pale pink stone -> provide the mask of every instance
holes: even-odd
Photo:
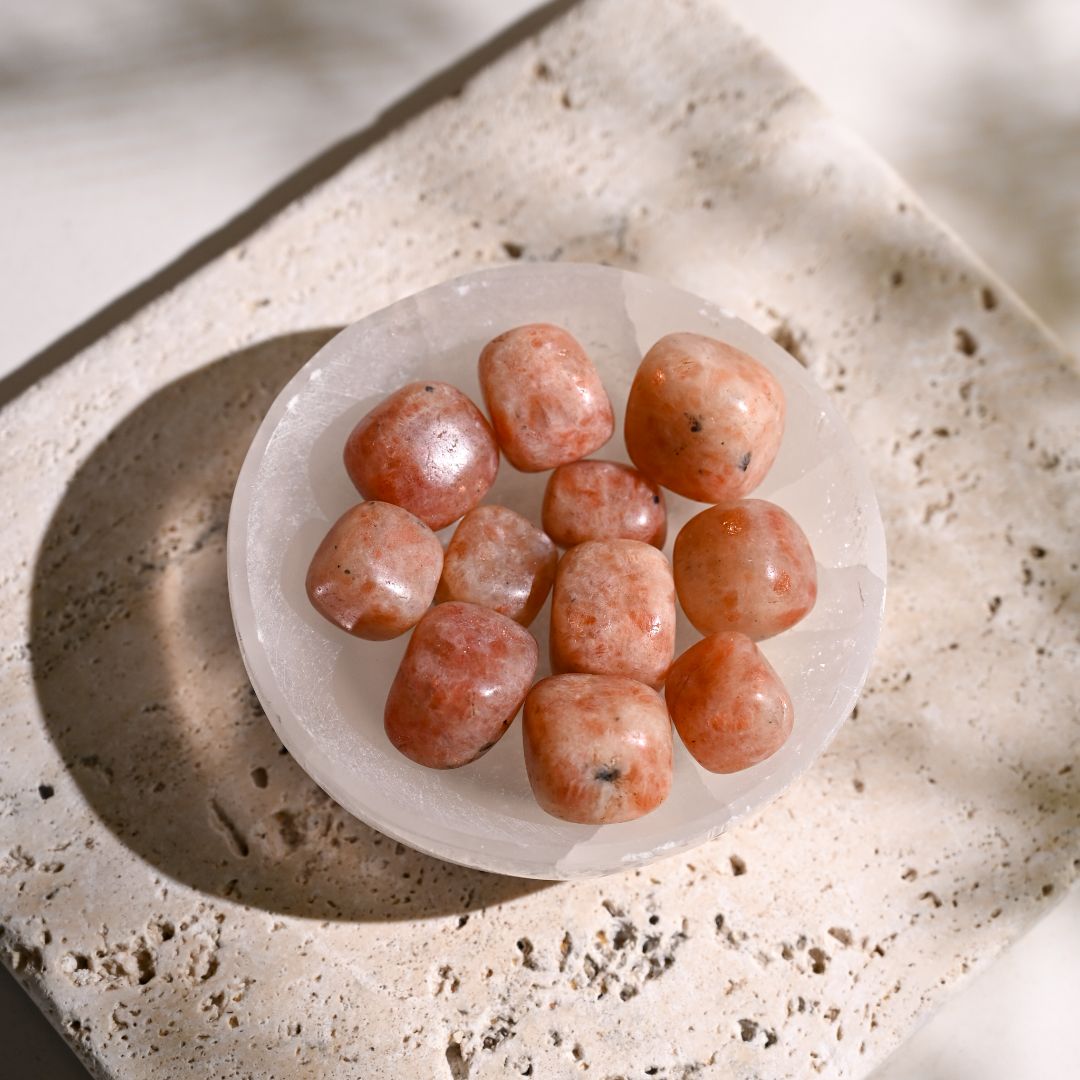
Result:
[[[400,507],[383,502],[364,502],[348,510],[331,528],[313,556],[306,578],[306,590],[312,604],[326,619],[355,636],[372,640],[392,639],[416,624],[431,604],[442,567],[443,553],[437,537],[424,523]]]
[[[537,683],[526,698],[523,722],[525,762],[530,784],[540,806],[548,813],[563,820],[587,824],[608,824],[633,820],[657,808],[669,794],[672,780],[672,727],[664,703],[653,689],[630,679],[605,675],[568,674],[549,677]]]
[[[453,522],[480,502],[496,478],[499,463],[498,450],[490,425],[470,399],[452,385],[432,381],[408,383],[375,407],[355,426],[346,443],[343,462],[352,481],[362,496],[403,506],[436,531]]]
[[[432,768],[452,768],[464,765],[486,753],[505,733],[521,705],[535,675],[539,651],[533,636],[517,623],[489,609],[472,604],[452,602],[433,607],[417,625],[390,690],[384,712],[385,731],[392,744],[409,759]]]
[[[782,746],[792,730],[794,715],[791,700],[779,677],[752,640],[739,632],[720,632],[697,643],[675,661],[667,678],[666,698],[671,717],[687,749],[703,767],[713,772],[729,773],[748,768],[768,758]]]
[[[762,480],[774,461],[782,439],[785,410],[783,391],[774,376],[762,364],[728,344],[698,334],[676,333],[661,338],[644,356],[631,387],[625,417],[625,441],[630,458],[646,475],[676,493],[698,501],[728,504],[750,493]]]
[[[583,460],[559,466],[550,477],[544,496],[542,518],[545,531],[559,546],[568,547],[594,539],[633,539],[662,548],[666,535],[667,522],[665,501],[661,489],[639,471],[626,465],[608,461]]]
[[[806,616],[816,602],[818,569],[808,540],[796,522],[783,509],[768,501],[749,499],[728,507],[711,507],[692,518],[677,535],[673,551],[674,577],[681,606],[691,622],[703,635],[722,630],[739,631],[758,641],[786,630]]]
[[[557,571],[552,602],[550,652],[553,671],[617,675],[637,680],[655,688],[661,686],[674,655],[675,627],[675,593],[670,567],[665,556],[654,547],[636,540],[593,540],[569,549],[561,559]]]
[[[436,594],[437,601],[463,601],[487,607],[526,626],[535,618],[551,589],[557,561],[557,550],[549,537],[520,514],[502,506],[487,505],[474,508],[460,522],[446,550],[442,575]]]
[[[529,472],[545,470],[578,459],[600,448],[611,436],[615,425],[612,409],[597,372],[580,344],[565,329],[547,324],[530,324],[504,332],[484,347],[479,359],[479,376],[483,394],[499,445],[510,462],[518,469]]]

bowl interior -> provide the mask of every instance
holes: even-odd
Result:
[[[708,302],[659,281],[616,269],[578,264],[521,264],[469,274],[402,300],[346,328],[301,369],[271,407],[249,450],[234,496],[228,542],[230,596],[241,649],[253,686],[281,740],[315,780],[350,812],[391,837],[439,857],[486,869],[525,876],[565,878],[613,872],[698,844],[777,795],[814,760],[849,713],[868,670],[883,611],[885,560],[883,527],[866,469],[842,420],[806,370],[770,339]],[[690,330],[726,340],[766,364],[780,380],[787,398],[788,422],[777,462],[754,495],[773,500],[791,513],[809,536],[819,565],[819,601],[806,621],[761,646],[790,691],[796,716],[792,737],[774,757],[740,774],[721,776],[702,771],[677,740],[672,794],[659,810],[635,822],[597,827],[563,823],[543,813],[532,799],[524,768],[519,719],[488,755],[462,769],[436,772],[417,766],[393,750],[382,729],[383,703],[408,637],[376,644],[351,638],[322,620],[307,602],[303,582],[310,558],[329,525],[358,498],[344,471],[340,455],[351,426],[380,399],[408,380],[430,377],[455,384],[479,403],[476,360],[485,341],[511,326],[538,320],[561,324],[581,341],[597,366],[619,419],[615,436],[595,457],[627,461],[620,427],[629,385],[643,352],[664,333]],[[520,474],[504,461],[486,501],[509,506],[538,524],[546,474]],[[704,506],[669,494],[668,557],[677,530]],[[542,648],[538,679],[547,673],[548,603],[531,628]],[[677,653],[699,638],[680,611]]]

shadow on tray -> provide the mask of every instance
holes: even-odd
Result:
[[[328,919],[379,920],[460,914],[537,890],[546,884],[474,871],[419,854],[379,834],[342,810],[307,777],[281,746],[250,688],[234,637],[226,586],[225,533],[233,483],[254,430],[279,388],[335,331],[316,330],[278,337],[221,359],[163,388],[122,421],[76,473],[47,531],[36,566],[32,615],[32,652],[37,691],[50,735],[91,807],[123,843],[168,876],[200,890],[274,912]]]

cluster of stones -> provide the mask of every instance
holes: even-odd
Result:
[[[344,467],[363,499],[334,524],[313,556],[307,578],[307,594],[317,610],[340,629],[367,640],[389,639],[415,628],[387,698],[384,720],[389,741],[412,761],[433,768],[460,768],[485,754],[504,734],[523,705],[524,754],[529,780],[540,807],[561,820],[594,824],[630,821],[660,806],[672,784],[672,722],[690,753],[707,770],[724,773],[745,769],[773,755],[792,731],[793,711],[788,693],[755,642],[786,630],[810,612],[816,597],[816,565],[808,540],[793,519],[776,504],[748,498],[775,460],[783,434],[785,406],[781,388],[767,368],[727,343],[684,332],[658,340],[642,360],[630,391],[624,425],[627,452],[636,467],[589,458],[612,437],[615,415],[596,370],[580,343],[560,326],[533,324],[509,330],[487,344],[479,356],[480,384],[490,420],[454,386],[434,381],[409,383],[381,402],[356,425],[344,448]],[[508,507],[480,504],[498,474],[500,451],[514,468],[528,472],[552,470],[542,502],[542,530]],[[690,520],[676,538],[671,565],[661,551],[668,528],[663,488],[712,506]],[[528,628],[552,591],[550,642],[551,675],[534,685],[539,648]],[[675,660],[676,596],[687,618],[705,637]],[[460,521],[445,551],[434,531]]]

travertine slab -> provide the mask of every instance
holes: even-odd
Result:
[[[3,531],[0,535],[0,952],[101,1076],[424,1077],[863,1076],[935,1005],[1051,904],[1080,868],[1077,686],[1080,379],[1046,332],[928,215],[903,185],[707,0],[592,0],[501,60],[452,99],[374,148],[253,237],[44,380],[0,413]],[[250,435],[277,387],[336,327],[445,276],[515,255],[629,265],[716,299],[778,336],[833,392],[870,460],[890,535],[889,613],[876,669],[858,712],[817,767],[770,810],[703,850],[620,878],[547,886],[458,869],[393,845],[332,806],[281,753],[247,688],[224,594],[224,526],[232,482]]]

